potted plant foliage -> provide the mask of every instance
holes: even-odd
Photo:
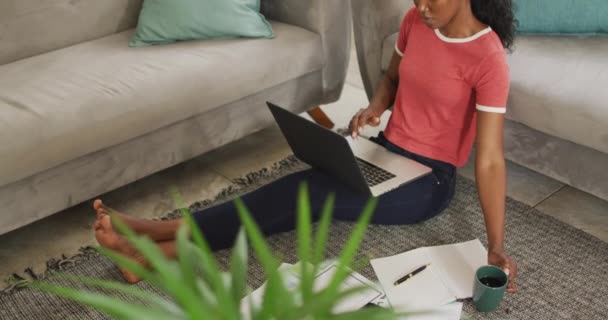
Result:
[[[146,268],[119,254],[100,248],[101,253],[162,291],[169,299],[128,284],[88,278],[77,278],[85,285],[120,292],[136,299],[140,304],[125,301],[107,294],[51,285],[43,282],[34,283],[33,287],[88,305],[116,319],[145,319],[149,320],[186,319],[212,319],[216,320],[263,319],[289,320],[294,319],[395,319],[399,316],[390,309],[380,308],[367,308],[336,314],[333,309],[339,302],[367,288],[354,288],[341,291],[341,286],[352,271],[349,267],[353,262],[376,204],[376,199],[370,199],[363,211],[341,253],[337,259],[338,268],[328,286],[319,290],[314,290],[314,277],[324,259],[330,228],[334,196],[329,195],[323,207],[317,230],[313,232],[309,198],[306,185],[302,184],[298,193],[297,250],[299,263],[300,284],[294,289],[288,289],[279,270],[280,261],[273,253],[263,235],[240,199],[234,200],[243,226],[238,235],[231,253],[229,271],[222,271],[214,255],[187,209],[181,209],[185,218],[176,235],[177,259],[168,260],[151,239],[137,235],[118,219],[112,219],[118,229],[145,258],[151,267]],[[256,258],[262,266],[267,280],[265,286],[261,303],[251,304],[244,311],[241,307],[242,300],[247,296],[248,252],[249,245],[253,248]],[[182,206],[178,195],[176,201]]]

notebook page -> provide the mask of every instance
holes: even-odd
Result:
[[[403,253],[388,257],[375,259],[371,260],[371,264],[386,295],[388,300],[392,307],[398,310],[409,311],[431,308],[446,304],[455,300],[455,298],[443,282],[434,263],[426,269],[413,277],[395,287],[394,282],[398,279],[422,266],[431,262],[431,258],[427,248],[419,248]]]
[[[345,279],[340,288],[340,291],[345,291],[349,289],[360,287],[367,287],[367,289],[349,297],[343,300],[332,309],[333,313],[341,313],[356,310],[377,299],[384,295],[376,286],[375,284],[357,272],[353,272],[350,276]],[[338,268],[337,262],[334,262],[326,268],[319,272],[315,278],[314,287],[316,292],[317,292],[327,287],[333,278]]]
[[[472,297],[473,293],[474,276],[477,269],[482,266],[487,264],[487,252],[479,240],[476,239],[471,241],[448,245],[429,247],[429,254],[433,262],[437,266],[440,276],[456,298],[463,299]]]

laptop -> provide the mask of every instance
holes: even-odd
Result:
[[[342,182],[356,190],[376,197],[428,174],[433,170],[429,167],[400,155],[390,152],[383,147],[364,138],[354,139],[350,137],[344,137],[333,131],[318,125],[287,110],[271,103],[267,102],[269,108],[295,156],[315,168],[323,171],[335,177]]]

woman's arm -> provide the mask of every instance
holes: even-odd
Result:
[[[399,81],[399,65],[402,57],[396,52],[394,52],[390,62],[388,71],[387,72],[379,83],[372,97],[369,105],[366,109],[362,109],[353,117],[349,126],[353,137],[357,137],[361,129],[366,125],[376,126],[380,124],[380,117],[394,102]]]
[[[377,109],[382,112],[383,112],[394,103],[399,81],[399,65],[402,57],[395,51],[392,56],[388,70],[378,85],[370,102],[370,106]]]
[[[350,125],[351,133],[354,139],[358,136],[359,132],[365,125],[378,126],[380,123],[380,117],[386,109],[394,103],[398,87],[399,79],[399,67],[403,54],[406,50],[410,31],[418,16],[418,12],[412,7],[406,14],[401,23],[399,33],[387,72],[379,82],[372,96],[368,107],[359,111],[352,119]]]
[[[517,266],[505,252],[504,248],[506,187],[506,166],[504,157],[503,140],[504,114],[487,112],[477,112],[477,136],[475,164],[476,182],[485,221],[488,239],[488,263],[498,266],[508,271],[510,281],[508,287],[508,292],[515,292],[515,280],[517,272]]]

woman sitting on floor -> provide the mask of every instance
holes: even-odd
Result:
[[[352,135],[356,137],[360,129],[367,125],[378,126],[383,113],[389,106],[395,105],[385,131],[373,140],[391,151],[431,167],[433,173],[381,196],[371,222],[377,224],[414,224],[434,217],[447,207],[454,194],[456,168],[465,164],[476,138],[476,179],[488,237],[488,263],[505,269],[510,275],[509,292],[515,292],[516,264],[504,250],[506,173],[503,149],[503,129],[509,85],[509,73],[504,50],[512,45],[514,28],[511,0],[414,0],[416,6],[407,12],[403,21],[388,72],[378,86],[368,107],[355,114],[350,123]],[[242,197],[264,234],[268,235],[291,230],[295,227],[296,196],[299,183],[305,180],[309,187],[313,213],[319,211],[329,193],[336,193],[334,217],[341,220],[356,220],[368,198],[364,195],[353,191],[321,172],[312,169],[287,176]],[[234,204],[226,203],[193,213],[196,223],[214,250],[231,246],[241,225]],[[169,258],[176,256],[175,235],[181,221],[158,221],[140,220],[124,214],[116,215],[137,233],[149,235]],[[140,254],[112,228],[108,209],[99,199],[93,205],[99,216],[94,226],[96,238],[101,245],[130,257],[146,266]],[[122,269],[126,280],[133,283],[140,280],[134,274]]]

